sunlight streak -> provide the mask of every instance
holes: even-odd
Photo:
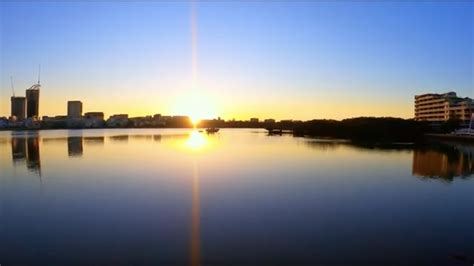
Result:
[[[190,249],[190,266],[200,266],[201,249],[200,226],[200,181],[197,163],[194,159],[193,164],[192,189],[192,197],[191,220],[191,226]]]
[[[209,143],[208,142],[204,134],[200,133],[197,131],[192,131],[185,143],[185,146],[193,150],[201,149],[207,145]]]

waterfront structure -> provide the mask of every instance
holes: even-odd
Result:
[[[16,118],[18,120],[24,120],[26,117],[26,98],[24,97],[12,96],[11,99],[11,116]]]
[[[38,84],[33,85],[33,86],[26,90],[26,98],[27,114],[27,118],[39,117],[39,103],[40,89],[39,91],[40,85]]]
[[[9,127],[8,126],[8,119],[5,117],[0,117],[0,129],[5,128]]]
[[[133,117],[128,119],[129,123],[129,126],[142,128],[143,127],[162,127],[166,126],[168,121],[173,121],[174,117],[171,117],[161,116],[161,114],[156,114],[152,116],[138,117]],[[179,119],[176,121],[179,122]]]
[[[102,112],[88,112],[84,114],[84,127],[87,128],[99,128],[104,126],[105,124],[104,117],[104,113]]]
[[[104,113],[102,112],[86,112],[84,115],[86,119],[96,119],[103,120],[104,118]]]
[[[63,115],[60,115],[52,117],[48,116],[43,116],[42,119],[42,128],[48,129],[51,128],[66,128],[68,125],[68,117]]]
[[[78,118],[82,116],[82,102],[80,101],[68,101],[67,108],[67,114],[68,118]]]
[[[259,119],[257,118],[250,118],[250,122],[253,123],[258,123],[259,121]]]
[[[106,122],[106,126],[109,127],[126,127],[128,124],[129,119],[128,118],[128,114],[117,114],[109,117]]]
[[[471,116],[474,112],[474,102],[471,98],[465,97],[467,98],[458,97],[455,92],[446,92],[448,93],[438,94],[430,93],[415,96],[415,120],[420,121],[427,121],[433,123],[439,123],[454,119],[459,120],[465,125],[469,124]]]

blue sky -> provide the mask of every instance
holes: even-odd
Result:
[[[14,77],[16,93],[20,94],[35,81],[39,62],[42,67],[42,89],[40,113],[44,115],[65,114],[67,100],[83,100],[85,111],[103,111],[108,115],[125,112],[132,115],[193,113],[197,109],[212,106],[204,116],[219,115],[225,118],[271,117],[281,119],[341,118],[365,115],[409,117],[413,116],[413,96],[418,93],[455,91],[462,96],[474,97],[474,4],[470,2],[295,2],[238,2],[195,2],[197,29],[197,84],[193,90],[192,74],[191,6],[189,2],[166,3],[158,2],[99,2],[71,3],[40,2],[1,3],[1,88],[0,115],[9,115],[10,75]],[[199,104],[188,104],[189,95],[197,96]]]

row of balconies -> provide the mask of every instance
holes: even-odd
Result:
[[[449,105],[445,105],[443,104],[441,105],[415,105],[415,109],[448,109],[449,107]]]
[[[451,112],[458,113],[472,113],[474,110],[473,110],[469,108],[457,108],[441,109],[440,111],[440,108],[415,108],[415,113],[419,113],[420,112],[425,113],[429,112],[434,113],[447,113]]]
[[[443,120],[445,121],[451,118],[456,118],[462,120],[470,120],[470,115],[454,115],[450,114],[452,115],[439,116],[427,115],[416,115],[415,118],[417,120],[434,120],[432,119],[439,120]]]
[[[415,103],[419,103],[434,102],[445,102],[449,100],[445,98],[426,98],[424,99],[415,99]]]
[[[431,102],[427,103],[415,103],[415,106],[443,106],[450,105],[446,102]]]
[[[467,110],[449,110],[439,111],[425,110],[421,110],[417,109],[419,110],[415,110],[415,113],[435,113],[433,114],[439,113],[437,114],[444,113],[472,113],[471,111]]]
[[[423,103],[432,102],[446,102],[447,100],[448,99],[440,98],[442,99],[438,98],[433,98],[429,99],[421,99],[415,100],[415,103],[419,103],[419,104]]]
[[[430,107],[415,107],[415,110],[437,110],[441,111],[450,110],[447,108],[431,107]]]

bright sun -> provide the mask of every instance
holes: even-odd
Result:
[[[200,120],[204,119],[203,118],[197,115],[191,114],[189,116],[192,123],[194,125],[198,124]]]
[[[195,90],[191,91],[178,97],[175,102],[172,112],[177,115],[186,115],[190,117],[192,123],[195,125],[202,119],[212,119],[217,117],[216,109],[214,103],[211,99],[211,97],[207,95],[203,92],[199,92]]]

